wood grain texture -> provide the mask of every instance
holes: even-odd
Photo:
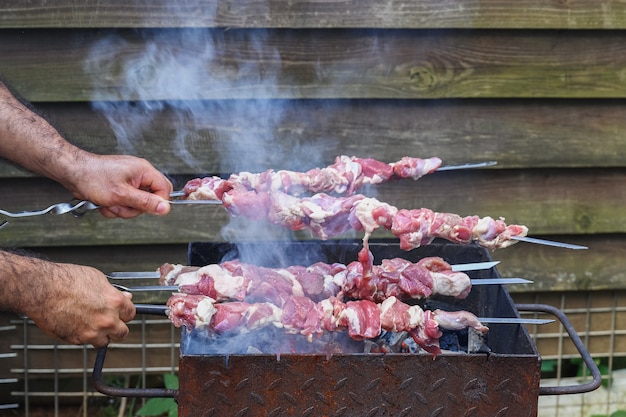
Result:
[[[124,153],[145,157],[166,174],[227,173],[243,171],[260,172],[270,168],[303,170],[331,164],[337,155],[354,155],[392,162],[407,155],[422,157],[438,156],[448,165],[497,160],[496,169],[523,168],[546,168],[623,167],[626,162],[626,103],[616,100],[446,100],[442,101],[414,100],[277,100],[268,102],[244,101],[179,103],[176,108],[164,104],[152,112],[142,106],[111,108],[111,124],[104,114],[85,103],[44,103],[37,106],[68,138],[79,146],[97,153]],[[0,162],[0,178],[31,176],[11,164]]]
[[[0,73],[29,101],[100,101],[236,99],[363,98],[385,99],[452,98],[626,98],[626,31],[533,31],[307,30],[190,30],[133,31],[6,31],[0,39]]]
[[[490,28],[619,29],[626,27],[626,6],[619,2],[600,2],[589,0],[575,2],[527,0],[513,2],[501,0],[453,1],[368,0],[364,1],[319,1],[239,0],[220,1],[214,0],[191,0],[180,2],[161,0],[146,2],[131,2],[116,0],[101,2],[94,0],[75,2],[68,0],[20,1],[7,5],[0,6],[0,28],[21,28],[44,27],[52,28],[109,27],[232,27],[332,28],[343,27],[389,28],[467,28],[471,29]]]
[[[623,235],[606,234],[608,235],[575,236],[551,235],[552,240],[588,246],[588,250],[570,250],[526,243],[520,243],[500,251],[495,251],[492,255],[494,259],[501,261],[497,268],[502,276],[517,277],[523,277],[535,281],[530,285],[521,285],[511,286],[511,292],[588,291],[615,289],[626,289],[626,280],[625,263],[623,254],[626,249],[626,240]]]

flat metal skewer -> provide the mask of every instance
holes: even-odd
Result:
[[[530,284],[534,283],[534,281],[522,278],[485,278],[483,279],[480,278],[476,279],[471,279],[471,285],[500,285],[521,284]]]
[[[107,275],[108,278],[113,279],[156,279],[160,278],[160,273],[156,271],[140,271],[138,272],[113,272]],[[485,262],[470,263],[451,265],[451,269],[456,272],[463,271],[486,270],[498,265],[501,261],[489,261]]]
[[[129,287],[118,284],[110,284],[114,287],[122,291],[129,292],[149,292],[162,291],[179,292],[179,286],[169,286],[155,285],[147,286]]]
[[[220,200],[206,200],[202,199],[204,200],[170,200],[169,202],[170,204],[181,205],[221,205],[224,203]]]
[[[490,261],[486,262],[481,262],[471,263],[459,264],[451,265],[451,270],[457,272],[471,271],[478,270],[489,269],[498,265],[501,261]]]
[[[538,324],[536,325],[548,324],[553,322],[556,320],[550,319],[537,319],[515,318],[510,318],[506,317],[502,318],[478,317],[478,319],[481,323],[504,324]]]
[[[160,291],[179,292],[179,286],[174,285],[170,286],[158,285],[151,285],[130,287],[113,283],[112,286],[122,291],[131,292],[156,292]],[[492,278],[488,279],[471,279],[471,285],[495,285],[518,284],[529,284],[534,282],[532,281],[521,278]]]
[[[485,167],[492,166],[497,164],[497,161],[486,161],[488,162],[474,163],[470,163],[458,165],[450,166],[442,166],[435,170],[436,172],[441,171],[457,170],[464,169],[468,169]]]
[[[504,324],[531,324],[538,325],[553,323],[556,320],[546,319],[531,319],[519,318],[497,317],[479,317],[478,319],[481,323]],[[166,315],[169,307],[163,305],[141,304],[134,304],[140,314],[161,314]]]
[[[552,241],[543,239],[534,238],[526,236],[511,236],[511,240],[512,239],[524,242],[532,243],[564,248],[577,250],[581,250],[588,249],[588,247],[584,246],[565,243]]]

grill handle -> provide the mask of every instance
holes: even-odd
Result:
[[[531,311],[548,313],[556,317],[560,321],[580,355],[592,374],[593,380],[589,382],[581,384],[568,386],[540,387],[539,395],[554,395],[575,394],[589,392],[598,388],[602,382],[602,376],[598,368],[590,354],[570,322],[562,311],[552,306],[543,304],[516,304],[517,311]]]
[[[103,382],[102,373],[107,350],[107,346],[98,350],[94,366],[92,377],[92,383],[96,390],[106,395],[117,397],[130,397],[153,398],[157,397],[164,398],[169,397],[177,400],[178,396],[178,390],[174,389],[156,388],[123,388],[110,386]],[[137,314],[165,315],[166,307],[157,305],[145,305],[135,304]]]
[[[565,314],[553,306],[542,304],[515,304],[517,311],[530,311],[547,313],[557,317],[567,332],[580,355],[592,374],[593,380],[587,383],[570,386],[540,387],[539,395],[558,395],[583,393],[593,391],[601,385],[602,376],[597,366]],[[118,397],[139,397],[146,398],[163,397],[178,398],[178,390],[150,388],[122,388],[106,385],[102,380],[102,374],[107,348],[105,347],[98,350],[92,377],[94,387],[100,392],[106,395]],[[166,306],[144,305],[137,304],[136,309],[137,314],[165,315]]]

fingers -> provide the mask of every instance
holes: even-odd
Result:
[[[133,294],[127,293],[119,293],[123,296],[122,303],[117,310],[117,314],[120,317],[112,319],[110,325],[102,327],[96,330],[94,336],[83,342],[92,344],[94,347],[98,348],[106,346],[111,342],[121,342],[129,335],[130,331],[126,323],[130,321],[135,317],[136,309],[131,300]]]
[[[120,206],[102,207],[99,209],[102,215],[109,218],[113,218],[117,217],[127,219],[132,218],[144,213],[148,213],[161,216],[166,215],[170,212],[171,207],[169,202],[153,194],[146,192],[137,190],[126,201],[130,206]]]
[[[169,198],[173,188],[172,184],[166,176],[144,159],[126,155],[93,155],[94,162],[87,165],[85,174],[74,187],[70,187],[77,198],[91,201],[101,207],[100,212],[106,217],[132,218],[144,213],[159,215],[167,215],[170,210]]]
[[[130,331],[127,325],[123,323],[121,323],[113,329],[106,333],[102,332],[97,334],[96,336],[84,342],[91,344],[96,348],[100,348],[105,347],[111,342],[120,342],[124,340],[128,335]]]
[[[104,216],[108,218],[120,218],[129,219],[137,216],[143,213],[142,211],[128,207],[120,206],[113,206],[111,207],[103,207],[99,208],[100,213]]]
[[[159,197],[163,200],[168,200],[170,195],[173,190],[173,185],[162,173],[157,170],[153,168],[151,174],[152,175],[143,175],[140,187],[142,189],[148,189],[155,195]]]
[[[128,326],[125,324],[121,324],[107,335],[109,340],[112,342],[120,342],[124,340],[128,335],[130,331],[129,330]]]
[[[132,294],[128,292],[122,293],[125,298],[124,304],[120,308],[119,317],[122,321],[126,323],[130,321],[134,318],[136,314],[136,310],[135,305],[131,302]]]

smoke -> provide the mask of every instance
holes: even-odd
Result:
[[[320,137],[308,145],[301,140],[306,133],[298,129],[298,123],[284,120],[292,97],[286,97],[286,89],[279,84],[289,82],[282,73],[281,55],[270,41],[267,30],[167,29],[162,30],[120,31],[111,32],[94,43],[84,63],[84,71],[93,76],[92,107],[107,120],[117,140],[119,153],[143,156],[142,150],[160,146],[157,158],[164,158],[157,166],[167,174],[176,168],[178,174],[211,175],[243,171],[258,172],[268,169],[307,169],[322,165],[320,149],[333,149],[333,142]],[[222,234],[227,241],[237,242],[257,238],[292,240],[294,234],[263,222],[237,221],[223,227]],[[152,141],[151,135],[158,131],[160,137],[170,137],[169,143]],[[283,138],[278,142],[276,132],[282,132]],[[180,172],[181,166],[190,172]]]
[[[251,331],[239,329],[223,335],[213,333],[205,329],[188,332],[183,331],[181,339],[181,354],[187,355],[234,354],[276,354],[279,359],[280,354],[307,353],[325,353],[329,355],[335,354],[358,353],[363,353],[369,345],[366,341],[357,341],[350,338],[346,332],[327,332],[310,340],[305,336],[297,334],[288,334],[282,329],[271,324],[263,328]]]
[[[207,161],[220,161],[225,173],[235,168],[246,170],[259,165],[259,161],[276,160],[278,145],[275,141],[277,128],[283,120],[283,108],[267,98],[275,97],[281,65],[281,58],[276,48],[267,46],[265,30],[246,31],[207,29],[185,29],[133,32],[115,32],[97,41],[92,47],[84,65],[85,72],[93,75],[92,107],[107,119],[117,139],[120,152],[136,155],[140,149],[150,145],[149,133],[163,125],[156,122],[166,117],[171,133],[170,156],[184,162],[192,172],[216,172]],[[213,117],[207,123],[207,115],[222,115],[224,121]],[[243,131],[252,133],[253,137],[241,136]],[[286,160],[294,155],[285,155]]]

